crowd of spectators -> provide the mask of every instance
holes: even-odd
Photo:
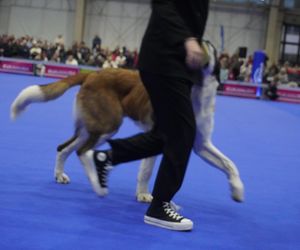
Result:
[[[219,56],[220,70],[219,76],[221,82],[228,80],[247,82],[251,82],[251,76],[253,60],[252,54],[245,59],[239,58],[239,54],[234,54],[230,57],[228,53],[224,53]],[[300,86],[300,66],[296,64],[297,65],[292,65],[288,62],[281,63],[268,65],[268,59],[267,57],[265,64],[263,75],[263,82],[268,84],[275,81],[279,85],[284,85],[294,87]]]
[[[96,34],[89,47],[85,42],[74,42],[71,47],[67,48],[63,36],[59,35],[51,42],[40,39],[36,39],[30,36],[25,36],[17,38],[12,35],[0,35],[0,56],[45,61],[50,61],[72,65],[83,65],[94,66],[102,68],[112,67],[117,68],[121,67],[126,68],[136,68],[138,59],[138,50],[131,51],[125,47],[117,47],[112,50],[108,48],[104,48],[100,37]],[[251,55],[246,58],[240,58],[238,52],[230,56],[228,53],[222,53],[219,58],[220,69],[219,73],[220,83],[229,80],[235,80],[243,82],[251,82],[251,75],[253,59]],[[265,65],[263,77],[263,82],[275,86],[284,85],[292,87],[300,86],[300,69],[299,65],[291,65],[287,62],[280,64]]]
[[[67,48],[63,36],[59,34],[52,43],[46,40],[36,39],[30,36],[25,36],[17,38],[12,35],[0,35],[0,56],[18,58],[35,60],[46,61],[50,61],[60,63],[64,63],[72,65],[84,65],[100,67],[112,67],[116,68],[120,67],[129,68],[136,68],[137,64],[138,56],[137,50],[131,51],[125,47],[117,47],[112,50],[102,47],[100,37],[96,35],[92,41],[91,46],[89,46],[84,42],[74,42],[71,47]]]
[[[263,71],[263,77],[262,81],[266,86],[264,90],[264,97],[275,101],[278,97],[277,92],[278,86],[300,87],[300,65],[292,65],[288,62],[281,63],[268,65],[268,57],[266,56],[265,64]],[[219,58],[220,69],[219,74],[220,83],[230,80],[244,82],[252,82],[251,75],[252,71],[253,59],[251,55],[245,59],[241,59],[237,53],[231,56],[226,53],[222,53]],[[222,83],[219,87],[222,89]]]

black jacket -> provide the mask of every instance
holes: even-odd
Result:
[[[208,15],[209,0],[152,0],[152,13],[142,42],[139,59],[139,70],[146,71],[152,73],[180,77],[194,81],[197,80],[198,72],[194,72],[188,69],[185,63],[186,51],[185,53],[184,42],[188,37],[197,37],[199,41],[201,41],[205,28]]]

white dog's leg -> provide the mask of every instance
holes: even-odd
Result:
[[[140,202],[151,202],[153,198],[148,189],[148,186],[150,178],[151,177],[155,162],[156,158],[157,157],[148,157],[150,158],[143,159],[140,165],[138,176],[138,179],[136,191],[137,200]]]
[[[70,154],[76,150],[80,145],[80,139],[78,138],[71,143],[60,151],[57,152],[56,159],[55,169],[54,174],[56,182],[59,183],[64,184],[68,184],[70,181],[70,179],[66,173],[64,173],[64,167],[66,159],[68,158]]]
[[[224,172],[227,176],[228,177],[229,183],[231,190],[231,195],[233,200],[241,202],[244,200],[244,187],[243,183],[240,178],[238,169],[237,169],[236,165],[210,142],[206,142],[201,144],[195,145],[194,150],[197,155],[198,155],[208,163]]]
[[[237,168],[234,163],[212,144],[211,139],[214,123],[215,98],[216,94],[216,90],[218,83],[214,77],[209,75],[205,77],[203,82],[203,86],[194,86],[192,93],[193,105],[196,119],[197,127],[196,137],[194,146],[194,150],[196,154],[215,167],[225,172],[228,177],[231,190],[231,194],[232,198],[236,201],[243,201],[244,197],[244,186],[239,176],[239,172]]]

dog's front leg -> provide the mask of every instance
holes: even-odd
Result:
[[[149,183],[155,163],[156,157],[148,157],[150,158],[143,159],[140,165],[138,176],[136,192],[137,200],[140,202],[151,202],[153,197],[152,196],[149,191],[148,187]]]

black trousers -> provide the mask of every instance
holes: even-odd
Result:
[[[139,73],[150,97],[154,111],[155,121],[154,129],[149,132],[138,134],[132,137],[125,139],[110,140],[109,142],[112,148],[112,161],[113,165],[121,163],[144,158],[160,154],[163,154],[153,190],[154,201],[160,202],[165,201],[169,202],[180,188],[182,184],[188,163],[189,158],[193,145],[195,136],[196,126],[191,100],[191,90],[192,84],[189,80],[152,74],[144,72]]]

